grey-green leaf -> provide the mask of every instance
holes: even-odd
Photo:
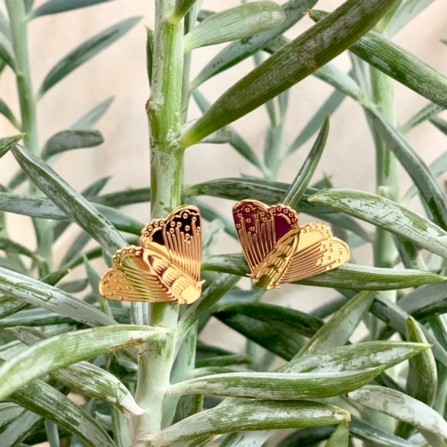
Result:
[[[113,319],[101,312],[93,306],[66,293],[57,288],[21,274],[0,268],[0,293],[54,312],[58,314],[86,324],[91,326],[104,325],[110,325],[115,323]]]
[[[119,325],[101,327],[62,334],[40,342],[17,355],[12,359],[5,362],[0,368],[0,399],[4,399],[18,389],[35,379],[53,371],[83,360],[126,347],[151,341],[155,343],[162,340],[166,337],[167,331],[160,327],[156,328],[144,326]]]
[[[20,134],[8,137],[0,138],[0,158],[4,155],[16,144],[23,138],[24,134]]]
[[[286,90],[313,72],[350,46],[362,35],[368,31],[395,2],[395,0],[348,0],[327,17],[309,30],[287,45],[282,48],[223,94],[209,110],[190,128],[183,135],[180,142],[182,146],[187,147],[198,142],[216,130],[232,122]]]
[[[201,84],[211,77],[243,60],[268,45],[279,36],[290,28],[304,16],[306,11],[315,5],[317,0],[290,0],[282,6],[285,16],[285,20],[280,24],[274,28],[233,43],[220,52],[204,67],[196,78],[192,82],[191,88],[195,89]]]
[[[365,192],[345,189],[335,189],[333,190],[325,190],[313,195],[308,199],[311,203],[324,205],[371,223],[395,234],[399,237],[410,240],[417,245],[443,257],[447,257],[447,232],[429,220],[398,204],[386,198]]]
[[[227,9],[210,16],[189,32],[184,39],[184,52],[189,52],[196,48],[250,37],[257,33],[265,31],[278,25],[284,21],[285,16],[281,7],[273,1],[256,1]]]
[[[329,119],[327,116],[321,128],[318,136],[312,148],[297,174],[282,202],[283,204],[291,206],[293,208],[297,207],[299,202],[303,195],[317,167],[325,146],[329,131]]]
[[[36,186],[40,189],[69,217],[78,224],[107,250],[112,253],[123,246],[127,245],[125,241],[112,225],[109,220],[97,211],[92,204],[70,186],[51,168],[24,148],[18,145],[13,150],[13,154],[22,168],[28,175]]]
[[[85,442],[89,446],[93,447],[97,446],[112,447],[116,447],[116,445],[104,429],[83,409],[59,391],[44,382],[40,380],[36,380],[9,396],[11,400],[39,415],[58,424],[73,433]]]
[[[46,92],[62,79],[84,63],[106,48],[130,30],[140,19],[139,17],[125,19],[125,20],[108,28],[85,42],[69,53],[54,66],[46,76],[39,90],[39,96],[43,96]],[[74,2],[65,2],[71,4]]]
[[[336,269],[308,278],[298,281],[298,284],[354,290],[391,290],[403,288],[414,287],[435,282],[440,282],[446,279],[442,276],[431,272],[408,269],[393,269],[368,267],[352,264],[347,264]],[[249,275],[249,270],[246,262],[243,256],[238,254],[229,254],[224,256],[220,255],[211,256],[205,259],[203,266],[204,270],[219,271],[244,276]]]
[[[110,97],[99,104],[92,109],[84,115],[71,126],[71,129],[75,129],[75,130],[79,129],[84,130],[89,129],[106,113],[113,101],[115,97]]]
[[[325,373],[287,373],[273,372],[267,373],[257,372],[218,374],[197,378],[171,385],[167,392],[171,395],[200,394],[275,400],[285,400],[316,399],[343,395],[351,390],[356,389],[371,381],[384,370],[383,366],[362,370]]]
[[[99,131],[93,130],[82,130],[67,130],[59,132],[49,138],[44,147],[42,153],[42,158],[46,159],[60,153],[74,149],[95,147],[103,143],[103,136]]]
[[[372,385],[368,385],[358,390],[349,393],[349,398],[368,407],[389,415],[399,420],[407,423],[421,430],[430,432],[443,437],[447,439],[447,423],[441,415],[427,405],[401,392],[387,388]]]
[[[186,441],[199,436],[206,436],[213,437],[218,434],[239,431],[310,427],[339,424],[350,420],[350,414],[340,408],[323,403],[308,401],[288,402],[268,401],[260,400],[232,399],[228,402],[224,402],[218,406],[189,417],[152,436],[150,440],[153,447],[184,446]]]
[[[41,16],[66,12],[75,9],[91,6],[102,3],[107,2],[112,0],[77,0],[74,2],[71,0],[49,0],[37,8],[31,11],[30,18],[33,18]]]

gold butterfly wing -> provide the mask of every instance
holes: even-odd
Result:
[[[202,232],[201,225],[200,210],[196,207],[189,205],[187,206],[182,206],[170,213],[166,219],[156,219],[149,223],[143,230],[140,240],[143,247],[147,248],[149,244],[154,243],[164,246],[168,250],[170,259],[173,265],[180,269],[197,282],[200,282],[200,275],[202,260]]]
[[[317,275],[340,266],[348,262],[350,257],[350,253],[349,246],[343,241],[333,237],[331,230],[327,225],[320,223],[311,223],[301,228],[298,243],[295,252],[291,258],[290,263],[281,281],[282,282],[292,282]]]

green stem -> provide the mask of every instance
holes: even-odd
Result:
[[[24,143],[28,150],[35,154],[40,154],[38,133],[36,101],[33,93],[28,45],[28,24],[24,2],[23,0],[6,0],[6,5],[9,17],[12,37],[12,41],[16,62],[16,80],[21,114],[22,130],[25,134]],[[39,272],[41,276],[45,275],[50,271],[51,265],[52,253],[51,249],[52,243],[52,233],[47,223],[37,219],[33,219],[36,235],[38,248],[37,253],[47,262],[42,264]],[[37,192],[33,188],[32,192]]]
[[[178,143],[181,131],[182,119],[183,42],[183,20],[175,23],[170,22],[174,10],[175,0],[156,0],[155,8],[156,12],[152,64],[152,76],[151,95],[148,109],[149,123],[151,134],[151,218],[161,218],[181,204],[183,172],[183,150]],[[159,346],[147,345],[140,350],[138,372],[138,380],[135,399],[147,412],[143,415],[132,420],[134,447],[144,446],[149,435],[161,430],[163,421],[165,392],[169,386],[171,371],[174,359],[174,334],[178,318],[178,306],[168,303],[154,304],[150,306],[146,323],[171,329],[170,335]],[[146,319],[145,304],[138,304],[133,309],[134,320]]]

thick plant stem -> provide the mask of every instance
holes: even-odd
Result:
[[[40,151],[39,146],[36,103],[35,98],[33,93],[28,49],[28,25],[25,7],[23,0],[6,0],[6,5],[10,21],[11,33],[16,65],[15,68],[16,79],[21,115],[22,126],[21,130],[25,133],[24,142],[28,150],[37,155]],[[38,253],[46,262],[41,264],[40,271],[40,276],[46,275],[49,271],[52,257],[51,251],[52,241],[52,234],[48,226],[48,223],[38,219],[33,219],[36,234],[38,249]],[[31,190],[35,193],[35,188]]]
[[[148,113],[151,138],[151,218],[164,218],[168,213],[181,204],[181,199],[183,172],[183,149],[178,146],[181,129],[181,120],[183,65],[183,20],[174,23],[170,21],[175,5],[175,0],[156,0],[156,18],[151,72],[152,76],[151,95],[148,105]],[[178,305],[166,303],[152,304],[147,314],[142,307],[146,304],[135,305],[141,309],[134,309],[133,316],[148,316],[146,323],[152,326],[161,326],[172,330],[162,344],[156,346],[150,345],[145,346],[140,350],[136,399],[147,413],[132,420],[134,446],[145,446],[144,440],[162,428],[165,394],[170,382],[170,376],[174,358],[174,333],[178,318]]]

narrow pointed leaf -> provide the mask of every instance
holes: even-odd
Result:
[[[317,352],[321,350],[338,347],[347,343],[349,338],[360,323],[364,318],[376,294],[364,291],[359,293],[335,313],[325,324],[312,338],[297,357],[301,355],[305,352]]]
[[[81,300],[77,299],[55,287],[49,285],[21,274],[10,271],[0,268],[0,293],[13,298],[16,298],[25,302],[54,312],[58,314],[92,326],[115,324],[114,320],[107,316],[91,305]]]
[[[230,126],[229,128],[231,133],[231,139],[229,143],[239,154],[254,165],[262,170],[262,164],[259,158],[253,150],[234,128]],[[203,113],[210,108],[210,104],[201,92],[197,90],[193,91],[193,96],[196,102]]]
[[[220,298],[221,298],[232,288],[236,285],[240,278],[234,275],[222,274],[215,278],[205,289],[200,300],[197,301],[187,308],[180,320],[177,328],[176,335],[179,341],[181,341],[193,324],[201,318],[208,314]]]
[[[17,143],[23,138],[24,134],[20,134],[9,137],[0,138],[0,158],[4,155]]]
[[[417,187],[421,196],[434,218],[434,222],[441,226],[442,228],[447,229],[447,208],[445,195],[441,188],[425,163],[404,138],[397,129],[376,113],[368,113],[369,118],[384,140],[389,148],[399,160]]]
[[[446,135],[447,135],[447,121],[446,121],[439,117],[433,116],[435,117],[430,118],[430,122],[439,130]]]
[[[417,245],[443,257],[447,257],[447,232],[435,224],[410,210],[384,197],[360,191],[344,189],[335,189],[320,192],[307,199],[313,203],[332,207],[335,211],[340,211],[378,226],[404,239],[408,239]]]
[[[171,385],[167,392],[171,395],[200,394],[278,400],[294,400],[331,397],[345,394],[351,390],[356,389],[373,380],[384,370],[383,366],[364,370],[324,373],[302,373],[298,374],[288,373],[261,373],[255,372],[219,374],[197,378]]]
[[[439,114],[444,108],[436,104],[430,103],[420,110],[401,126],[402,133],[407,133],[416,127],[420,124],[433,117]]]
[[[68,54],[54,66],[46,76],[39,90],[39,96],[43,96],[46,92],[62,79],[84,63],[106,48],[130,30],[140,19],[139,17],[129,18],[110,27],[86,41]],[[74,4],[70,1],[65,4]]]
[[[107,2],[112,0],[77,0],[75,3],[71,0],[47,0],[46,2],[37,8],[31,11],[31,18],[39,17],[40,16],[61,13],[76,9],[91,6],[102,3]]]
[[[325,447],[340,447],[346,445],[348,445],[349,441],[349,429],[347,424],[344,423],[339,425],[330,437],[325,445]]]
[[[22,406],[68,430],[80,438],[89,446],[93,447],[98,446],[111,447],[115,447],[116,445],[103,428],[83,409],[54,388],[40,380],[28,384],[8,397]]]
[[[286,46],[282,48],[223,94],[203,117],[198,120],[181,138],[180,145],[187,147],[200,141],[209,134],[248,113],[292,86],[328,62],[337,55],[350,46],[362,35],[368,31],[395,2],[394,0],[348,0],[327,17]],[[274,70],[275,76],[271,76]]]
[[[281,7],[272,1],[257,1],[245,4],[216,13],[206,19],[193,29],[185,36],[184,43],[184,51],[187,53],[196,48],[250,37],[258,33],[272,28],[280,24],[285,18],[284,13]]]
[[[313,146],[295,178],[291,184],[287,193],[282,202],[283,203],[292,207],[297,207],[318,165],[326,143],[329,131],[329,120],[327,116],[324,122],[319,134]]]
[[[38,425],[41,424],[42,418],[38,415],[30,411],[25,411],[16,418],[16,419],[10,422],[0,433],[0,445],[8,446],[12,446],[17,445],[31,434]]]
[[[1,99],[0,100],[0,114],[7,118],[10,122],[16,129],[20,129],[20,124],[12,111],[6,103]],[[0,141],[0,146],[1,144],[1,139]],[[0,149],[0,153],[1,155],[1,151]]]
[[[143,412],[142,408],[137,405],[131,393],[119,379],[112,374],[91,363],[81,361],[66,368],[62,368],[52,372],[51,375],[64,385],[72,390],[87,396],[110,403],[117,406],[121,411],[125,410],[132,414],[138,415]],[[33,345],[42,340],[49,339],[41,332],[32,328],[17,327],[9,329],[16,337],[28,345]]]
[[[95,147],[103,143],[103,136],[99,131],[91,130],[66,130],[57,133],[50,138],[46,143],[42,152],[42,158],[46,159],[60,153],[74,149]]]
[[[178,21],[187,14],[197,0],[176,0],[175,3],[174,13],[173,14],[176,21]]]
[[[427,350],[414,357],[409,360],[409,370],[407,380],[407,388],[408,394],[416,399],[425,403],[428,405],[432,405],[434,399],[438,388],[438,377],[436,363],[435,359],[431,350]],[[408,318],[408,328],[407,337],[409,341],[421,343],[427,343],[426,337],[416,321],[412,318]]]
[[[424,319],[430,316],[442,314],[447,312],[447,280],[436,284],[432,284],[413,290],[402,298],[399,302],[399,306],[408,313],[419,319]]]
[[[0,368],[0,399],[3,399],[31,381],[53,371],[77,362],[129,346],[133,346],[147,342],[158,342],[163,340],[167,333],[165,329],[142,326],[122,325],[116,325],[107,327],[100,327],[92,329],[81,330],[56,336],[40,342],[22,352],[14,358],[4,363]],[[59,354],[63,352],[63,357]]]
[[[307,10],[314,6],[317,0],[291,0],[282,5],[285,17],[283,22],[274,28],[233,43],[217,54],[202,70],[192,83],[192,88],[194,89],[211,77],[245,59],[270,44],[271,42],[290,28],[304,16]]]
[[[11,43],[9,39],[2,33],[0,33],[0,61],[10,66],[13,71],[17,71],[17,63]],[[4,67],[3,63],[1,66]]]
[[[53,170],[47,165],[22,147],[16,146],[13,150],[13,154],[22,168],[28,175],[36,185],[40,189],[68,216],[79,225],[96,240],[108,251],[112,253],[123,246],[127,245],[125,241],[108,220],[94,208],[94,206],[90,203],[69,185]]]
[[[277,371],[298,373],[301,372],[315,372],[352,370],[374,368],[381,366],[390,367],[419,354],[430,348],[430,345],[421,343],[413,343],[386,341],[372,341],[321,350],[314,352],[307,352],[281,366]]]
[[[184,446],[185,441],[204,435],[213,436],[218,434],[239,431],[290,428],[312,427],[337,424],[349,421],[350,417],[349,413],[337,407],[322,403],[309,401],[299,402],[256,401],[241,399],[232,399],[227,403],[225,402],[210,410],[205,411],[189,417],[152,436],[150,440],[153,447],[165,447],[170,446],[177,442],[182,442]]]
[[[115,97],[110,97],[99,104],[92,109],[84,115],[77,121],[71,126],[71,129],[81,129],[85,130],[87,129],[91,129],[107,111],[112,103]]]
[[[65,220],[69,217],[50,200],[38,197],[22,196],[14,194],[4,193],[0,193],[0,210],[28,216],[54,220]],[[134,234],[139,235],[144,224],[134,220],[120,212],[112,208],[98,204],[92,205],[104,216],[111,222],[116,229]]]
[[[370,441],[374,446],[395,447],[414,447],[414,444],[406,440],[381,429],[362,420],[354,417],[350,425],[350,429],[352,436],[365,441]]]
[[[358,390],[349,393],[349,398],[368,407],[389,415],[403,422],[405,422],[421,430],[440,435],[447,439],[447,423],[441,415],[427,405],[401,392],[387,388],[372,385],[368,385]]]
[[[324,122],[325,117],[334,113],[342,103],[346,96],[336,89],[329,97],[315,114],[304,127],[292,143],[287,151],[288,155],[293,153],[300,148],[314,135]]]
[[[324,287],[353,290],[391,290],[418,286],[435,282],[442,282],[445,278],[441,275],[425,271],[406,269],[393,269],[368,267],[352,264],[347,264],[336,269],[308,278],[296,282],[296,284],[301,284]],[[229,254],[224,256],[220,255],[210,256],[204,259],[203,270],[217,271],[236,275],[245,276],[249,274],[249,269],[244,257],[239,254]]]
[[[289,360],[295,355],[302,346],[303,342],[303,336],[311,337],[322,326],[323,322],[300,311],[267,304],[257,303],[236,303],[225,305],[218,309],[213,315],[227,325],[241,334],[279,356]]]

